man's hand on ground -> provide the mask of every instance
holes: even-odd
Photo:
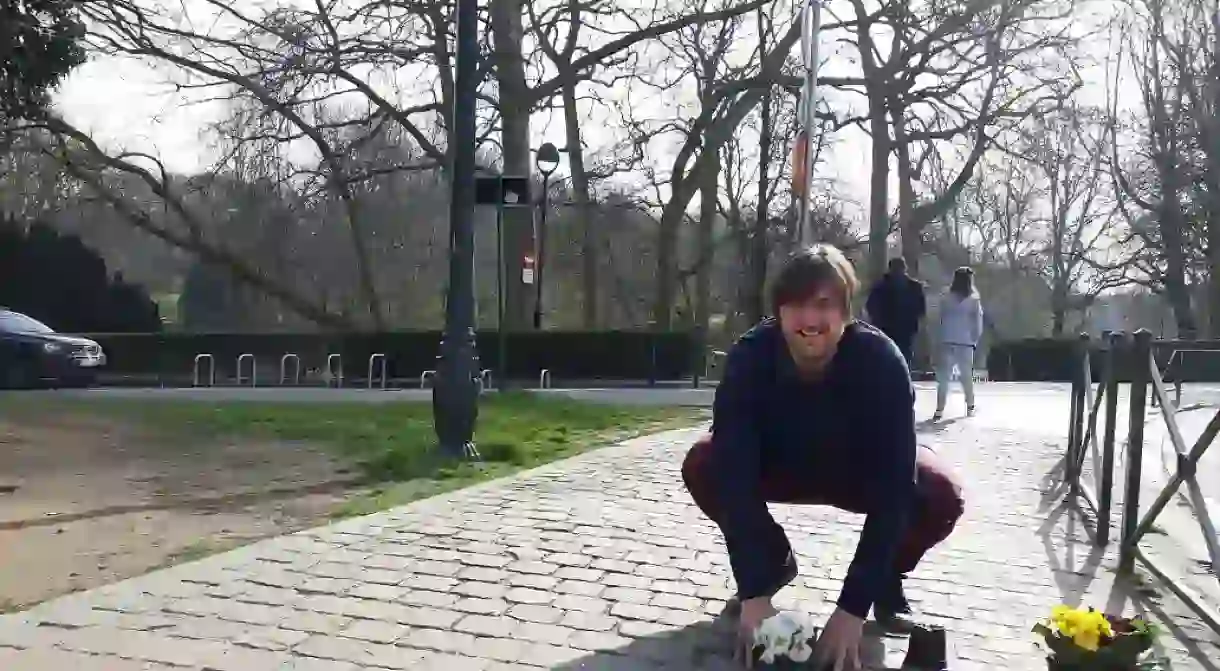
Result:
[[[864,620],[841,609],[836,609],[827,622],[817,642],[814,653],[818,664],[817,668],[829,671],[856,671],[860,669],[859,649],[863,633]]]
[[[754,635],[763,621],[779,613],[774,607],[769,597],[757,597],[742,601],[738,627],[736,654],[744,657],[745,668],[749,669],[753,668],[753,653]]]

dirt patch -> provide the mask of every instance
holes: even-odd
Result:
[[[105,417],[56,415],[0,419],[0,610],[20,608],[71,591],[90,588],[143,573],[167,564],[234,547],[254,540],[323,524],[356,487],[357,471],[318,448],[302,443],[275,441],[228,441],[214,437],[157,435],[136,425]]]

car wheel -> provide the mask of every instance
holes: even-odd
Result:
[[[33,387],[36,381],[33,367],[28,360],[17,359],[10,362],[0,374],[0,387],[8,389],[27,389]]]

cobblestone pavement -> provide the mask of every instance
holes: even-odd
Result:
[[[386,512],[266,542],[0,617],[0,669],[23,671],[93,670],[352,671],[359,669],[463,670],[522,669],[710,670],[733,668],[727,657],[724,623],[714,622],[732,588],[718,531],[697,512],[680,486],[677,469],[685,449],[699,433],[696,428],[633,441],[501,481]],[[986,420],[997,408],[985,406],[979,418],[945,423],[922,437],[962,472],[969,509],[956,535],[931,554],[909,582],[909,592],[924,612],[953,631],[960,669],[1045,669],[1031,641],[1030,626],[1056,603],[1083,603],[1130,612],[1145,611],[1167,626],[1166,649],[1178,670],[1217,670],[1220,642],[1172,598],[1146,588],[1118,589],[1110,571],[1114,557],[1090,546],[1081,523],[1047,477],[1061,454],[1061,440]],[[779,595],[780,605],[828,615],[851,554],[861,519],[832,510],[774,506],[801,557],[801,578]],[[900,641],[873,641],[868,656],[896,667]],[[1027,423],[1047,421],[1031,414]]]

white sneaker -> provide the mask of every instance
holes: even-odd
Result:
[[[967,417],[974,417],[976,413],[976,408],[973,406],[969,406],[967,409]]]

